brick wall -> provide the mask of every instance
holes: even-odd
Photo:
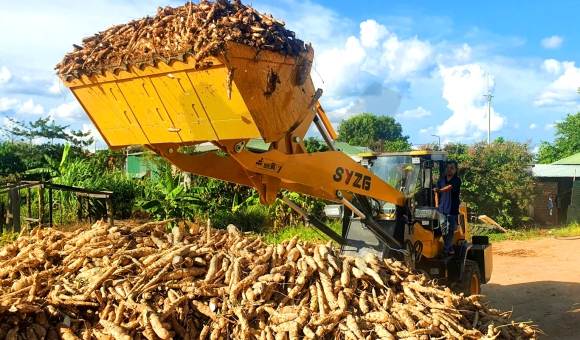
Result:
[[[537,182],[538,195],[535,200],[534,205],[534,217],[535,222],[539,223],[543,223],[548,222],[552,224],[558,224],[558,211],[557,206],[558,182]],[[548,204],[549,200],[551,196],[553,204],[552,214],[550,217]]]

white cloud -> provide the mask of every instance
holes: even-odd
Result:
[[[382,25],[373,20],[368,20],[360,24],[359,37],[352,36],[347,39],[343,48],[336,47],[320,52],[316,58],[316,72],[323,78],[321,82],[316,74],[313,78],[316,86],[323,88],[326,97],[340,96],[348,94],[359,94],[366,88],[367,84],[373,81],[399,81],[411,76],[425,69],[434,63],[432,56],[434,48],[429,42],[420,40],[416,37],[401,40],[396,34],[390,32]]]
[[[434,49],[429,42],[425,42],[421,41],[416,37],[406,40],[399,40],[395,34],[391,34],[388,40],[382,44],[384,49],[381,59],[381,65],[389,70],[391,78],[399,80],[415,72],[423,69],[432,62],[430,57]]]
[[[0,100],[0,112],[9,111],[13,111],[19,114],[35,114],[40,115],[44,113],[44,108],[39,104],[34,104],[34,101],[31,99],[23,103],[18,99],[11,99],[3,97]]]
[[[347,106],[328,112],[329,117],[333,120],[337,120],[348,119],[350,116],[364,112],[365,103],[363,99],[360,98],[355,101],[350,102]]]
[[[54,108],[49,111],[49,115],[56,120],[63,120],[68,122],[83,121],[87,121],[88,117],[78,102],[76,100],[65,104],[62,104],[56,108]]]
[[[0,112],[12,110],[14,110],[20,105],[20,101],[17,99],[11,99],[3,97],[1,98],[0,99]]]
[[[538,99],[534,101],[534,105],[539,106],[559,106],[561,107],[572,106],[576,107],[580,101],[580,97],[578,94],[578,89],[580,86],[580,68],[575,67],[573,62],[564,62],[560,63],[554,60],[549,60],[543,63],[544,69],[559,76],[556,80],[544,88]]]
[[[539,126],[537,124],[533,123],[532,123],[529,128],[531,129],[535,129]]]
[[[554,49],[559,48],[562,44],[563,40],[561,37],[554,35],[555,36],[548,37],[541,40],[541,44],[542,44],[544,48],[550,49]]]
[[[519,129],[520,125],[519,123],[515,123],[513,127],[515,128],[513,129]]]
[[[364,47],[369,47],[373,48],[378,46],[380,40],[384,37],[389,33],[387,29],[382,25],[378,24],[375,20],[368,20],[361,23],[360,26],[360,30],[361,42]]]
[[[431,112],[419,106],[417,109],[409,110],[404,111],[402,114],[397,114],[396,117],[401,118],[421,118],[429,116],[433,115],[432,114]]]
[[[547,59],[542,63],[541,67],[547,72],[556,76],[561,76],[566,69],[574,67],[574,62],[564,61],[565,62],[560,62],[554,59]]]
[[[4,65],[0,70],[0,84],[3,83],[5,83],[9,81],[11,77],[11,73]]]
[[[452,67],[446,67],[440,64],[439,73],[443,81],[443,97],[448,103],[447,107],[454,113],[443,124],[437,127],[437,134],[443,136],[465,137],[478,138],[484,132],[488,131],[488,113],[487,104],[483,95],[486,91],[486,74],[480,65],[476,64],[465,65]],[[497,131],[503,127],[506,122],[506,118],[494,110],[492,105],[491,112],[491,131]],[[494,87],[494,78],[490,76],[490,87]]]
[[[461,48],[455,49],[453,49],[453,57],[457,62],[464,63],[468,62],[470,60],[472,52],[472,49],[468,44],[464,43]]]
[[[25,102],[18,108],[17,113],[22,114],[29,114],[42,115],[44,112],[44,108],[39,104],[35,105],[32,99],[29,99],[29,100]]]
[[[550,130],[554,129],[555,125],[556,124],[548,124],[545,126],[545,130]]]
[[[394,116],[398,110],[401,100],[400,94],[396,91],[378,83],[372,83],[366,87],[362,95],[355,99],[348,101],[335,101],[335,107],[340,107],[337,109],[331,110],[327,113],[331,122],[339,122],[344,119],[348,119],[353,115],[363,113],[372,113],[376,115],[381,115]]]
[[[326,93],[332,95],[340,94],[344,87],[356,88],[357,82],[357,78],[361,78],[360,69],[360,65],[363,61],[365,57],[365,52],[358,39],[354,37],[349,37],[346,42],[343,50],[336,48],[322,52],[317,58],[316,63],[316,71],[321,77],[325,84],[317,84],[318,87],[323,87]],[[318,77],[313,77],[315,83],[319,82]],[[348,82],[348,78],[353,81]]]
[[[48,91],[50,94],[57,95],[62,93],[64,86],[65,85],[61,85],[60,79],[56,78],[53,80],[53,84],[48,88]]]

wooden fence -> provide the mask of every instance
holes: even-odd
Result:
[[[0,201],[0,234],[5,229],[20,233],[22,220],[31,224],[53,227],[53,191],[65,191],[74,192],[77,198],[77,218],[80,222],[85,216],[90,222],[89,203],[89,199],[101,199],[105,200],[107,216],[107,220],[110,225],[114,225],[113,216],[113,209],[112,200],[113,192],[107,191],[95,191],[77,187],[61,185],[46,182],[30,181],[22,181],[13,183],[0,183],[0,195],[7,194],[7,202]],[[37,201],[38,207],[38,217],[31,217],[32,198],[31,190],[38,189]],[[22,216],[21,211],[23,195],[21,195],[21,190],[26,190],[24,197],[26,200],[26,215]],[[46,193],[48,194],[48,215],[46,215],[44,198]],[[83,213],[83,206],[85,207],[86,213]]]

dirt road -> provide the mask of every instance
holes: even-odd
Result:
[[[524,321],[533,320],[549,336],[540,339],[580,339],[580,239],[547,239],[523,241],[507,241],[494,244],[493,271],[491,281],[486,285],[482,285],[482,293],[487,296],[493,307],[503,310],[514,310],[513,319],[517,321]]]

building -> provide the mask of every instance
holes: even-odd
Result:
[[[536,164],[532,166],[532,175],[538,179],[537,184],[538,194],[534,203],[531,216],[537,223],[546,224],[565,224],[574,221],[580,222],[580,153],[574,155],[550,164]]]

